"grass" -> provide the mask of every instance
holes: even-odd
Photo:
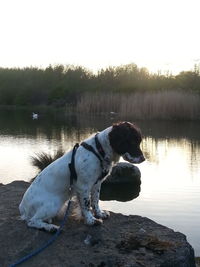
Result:
[[[116,93],[117,94],[111,93],[91,94],[89,93],[83,94],[77,104],[77,111],[81,113],[93,113],[97,114],[104,113],[116,112],[122,117],[137,119],[166,119],[195,120],[200,118],[200,98],[198,94],[189,92],[173,91],[158,91],[160,92],[147,93],[149,92],[137,93],[126,94]]]

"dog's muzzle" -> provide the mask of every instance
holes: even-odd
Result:
[[[122,156],[124,160],[129,162],[132,163],[138,164],[143,162],[144,160],[145,162],[145,159],[143,155],[141,155],[138,157],[132,157],[127,151],[126,153],[122,155]]]

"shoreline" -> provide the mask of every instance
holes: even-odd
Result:
[[[145,121],[177,122],[191,122],[200,121],[200,100],[199,103],[199,111],[194,115],[189,114],[194,111],[188,110],[189,106],[183,113],[180,109],[178,114],[175,107],[171,114],[157,110],[152,113],[147,110],[153,107],[148,107],[142,108],[146,105],[132,107],[132,102],[131,106],[125,102],[121,108],[122,110],[113,111],[114,109],[110,106],[104,109],[103,106],[97,110],[95,106],[92,103],[93,101],[96,102],[99,96],[95,96],[95,98],[91,99],[91,103],[82,102],[80,106],[79,102],[76,106],[70,105],[66,105],[61,107],[57,107],[53,105],[32,105],[28,106],[8,105],[0,105],[0,110],[5,111],[30,111],[30,114],[32,114],[32,111],[37,111],[41,116],[47,112],[57,112],[61,111],[66,116],[71,116],[76,115],[82,117],[86,116],[93,117],[107,117],[113,120],[126,120]],[[169,110],[174,107],[162,107]],[[90,107],[90,109],[85,109],[86,105]],[[154,105],[153,103],[149,103],[150,106]],[[137,110],[137,113],[134,111]],[[129,98],[127,95],[127,99]],[[181,103],[177,103],[178,105]]]

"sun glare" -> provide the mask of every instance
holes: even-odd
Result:
[[[146,180],[143,188],[143,192],[145,195],[145,186],[148,192],[149,187],[156,191],[160,186],[166,191],[170,185],[171,188],[173,184],[173,190],[180,190],[180,188],[184,187],[192,181],[199,186],[200,182],[198,176],[194,176],[198,170],[193,170],[192,166],[198,158],[195,159],[195,155],[199,153],[198,151],[193,151],[191,142],[185,139],[177,140],[163,140],[156,141],[148,137],[147,140],[144,139],[144,149],[146,152],[151,151],[147,156],[147,161],[140,166],[142,177]],[[152,179],[148,179],[149,176]],[[148,143],[145,145],[146,142]]]

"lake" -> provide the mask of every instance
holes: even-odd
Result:
[[[127,201],[101,201],[101,207],[115,212],[119,212],[127,215],[132,214],[144,216],[175,230],[184,233],[195,250],[196,256],[200,256],[200,233],[199,229],[200,221],[200,122],[158,121],[137,121],[136,123],[141,129],[144,136],[142,146],[146,161],[139,165],[142,182],[139,195],[137,198]],[[17,180],[23,180],[28,181],[37,174],[37,170],[30,163],[30,157],[39,152],[45,152],[52,153],[60,147],[66,150],[90,135],[109,126],[114,122],[120,120],[116,115],[113,119],[109,114],[105,116],[66,115],[63,110],[46,110],[44,109],[39,112],[39,120],[32,120],[32,111],[38,112],[37,110],[19,109],[0,109],[0,182],[5,184]]]

